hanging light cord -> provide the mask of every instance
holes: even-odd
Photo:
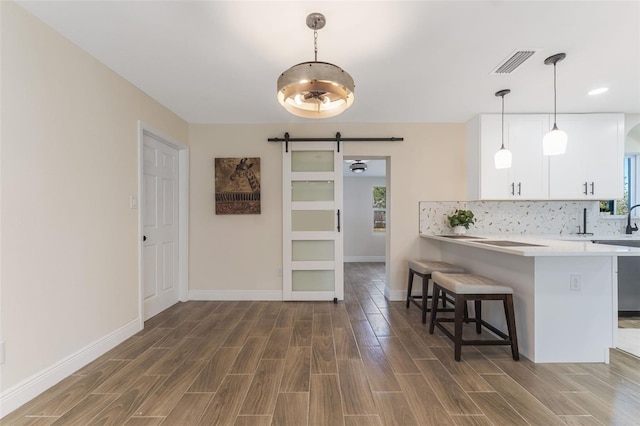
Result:
[[[554,127],[556,127],[556,113],[557,109],[556,102],[557,97],[556,90],[556,67],[557,61],[553,63],[554,67]]]
[[[501,127],[502,137],[501,150],[504,149],[505,149],[504,144],[504,95],[501,96],[502,100],[502,115],[501,113],[502,120]]]

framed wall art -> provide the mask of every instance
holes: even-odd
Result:
[[[260,193],[260,158],[252,157],[250,158],[215,158],[215,214],[261,214]]]

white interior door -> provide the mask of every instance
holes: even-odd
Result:
[[[343,300],[343,235],[341,227],[342,199],[342,154],[336,150],[336,143],[331,142],[289,143],[287,153],[283,145],[283,300]]]
[[[179,240],[179,150],[144,132],[143,139],[143,177],[142,188],[144,201],[143,208],[143,279],[144,320],[148,319],[178,302],[179,298]]]

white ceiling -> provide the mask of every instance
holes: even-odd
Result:
[[[542,64],[547,56],[564,51],[568,57],[558,64],[558,112],[615,112],[640,113],[640,1],[406,1],[179,1],[83,1],[21,1],[20,5],[190,123],[274,123],[310,121],[291,116],[276,102],[276,80],[280,73],[296,63],[313,60],[313,32],[304,24],[307,13],[323,12],[328,22],[318,37],[319,60],[334,63],[349,72],[356,81],[356,101],[350,110],[326,122],[464,122],[480,112],[500,112],[500,100],[493,93],[506,88],[513,90],[505,99],[505,112],[553,112],[553,67]],[[490,75],[496,66],[518,49],[540,49],[511,75]],[[606,85],[610,92],[595,97],[586,95],[587,90]]]

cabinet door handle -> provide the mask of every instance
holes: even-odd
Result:
[[[337,213],[337,232],[341,232],[341,222],[340,211],[338,208]]]
[[[594,182],[592,182],[591,185],[591,195],[594,195]]]
[[[515,184],[516,183],[512,182],[511,187],[511,195],[515,195]]]
[[[588,184],[586,181],[584,184],[584,195],[588,195]]]
[[[518,195],[521,195],[521,182],[519,182],[518,185]]]

